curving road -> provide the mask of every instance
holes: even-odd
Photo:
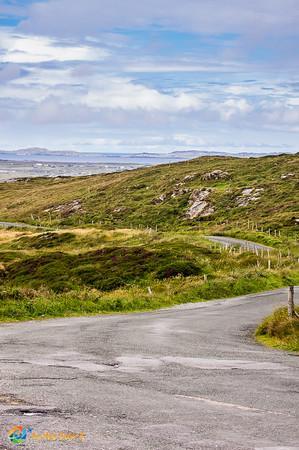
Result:
[[[246,240],[222,236],[205,236],[209,241],[214,242],[227,247],[238,246],[244,248],[248,250],[264,250],[269,251],[273,250],[273,248],[265,245]],[[30,225],[25,223],[9,222],[0,222],[0,227],[5,228],[12,228],[10,227],[19,228],[43,229],[46,227]]]
[[[73,442],[37,441],[30,436],[26,440],[29,449],[72,449],[97,450],[136,449],[140,450],[177,449],[260,449],[299,448],[298,405],[299,379],[299,356],[261,347],[252,338],[252,332],[261,319],[276,307],[286,303],[287,290],[281,290],[226,300],[180,306],[172,309],[140,314],[88,317],[0,325],[0,371],[1,379],[0,398],[2,449],[17,448],[8,442],[7,430],[14,425],[32,426],[33,432],[41,434],[46,430],[52,433],[65,432],[86,433],[85,440],[81,442],[78,437]]]
[[[221,245],[230,247],[234,246],[238,246],[246,249],[255,251],[256,250],[260,250],[271,251],[274,249],[273,248],[265,245],[246,240],[234,238],[223,236],[207,236],[207,239],[213,242],[217,243]]]
[[[25,223],[11,222],[0,222],[0,227],[5,228],[12,228],[10,227],[19,228],[39,228],[39,227],[31,225]]]

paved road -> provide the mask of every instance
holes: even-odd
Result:
[[[213,242],[218,243],[224,246],[239,246],[245,248],[249,250],[267,250],[271,251],[274,248],[246,240],[233,238],[229,237],[219,236],[207,236],[207,239]],[[0,227],[7,228],[12,228],[10,227],[19,228],[29,228],[42,229],[45,227],[39,227],[31,225],[25,223],[9,222],[0,222]]]
[[[26,447],[33,449],[136,449],[140,450],[175,449],[226,449],[299,448],[298,405],[299,379],[299,357],[259,346],[252,338],[253,329],[273,308],[286,303],[286,289],[228,300],[180,306],[173,309],[141,314],[63,319],[12,324],[1,324],[0,329],[0,375],[1,379],[0,398],[1,425],[3,448],[16,448],[8,445],[7,430],[14,425],[31,426],[36,433],[81,432],[86,434],[85,442],[39,442],[28,437]],[[299,288],[295,294],[298,301]]]
[[[9,222],[0,222],[0,227],[7,228],[12,228],[10,227],[19,228],[37,228],[37,227],[25,223]]]
[[[207,236],[207,239],[213,242],[218,243],[224,246],[237,246],[245,248],[249,250],[264,250],[269,251],[273,250],[273,248],[265,245],[256,243],[251,241],[222,236]]]

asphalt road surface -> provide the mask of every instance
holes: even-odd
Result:
[[[37,228],[34,226],[23,223],[13,222],[0,222],[0,227],[5,228],[9,228],[13,227],[16,228]]]
[[[244,248],[248,250],[263,250],[270,251],[274,248],[246,240],[222,236],[207,236],[207,239],[211,241],[227,247],[238,246]],[[31,225],[25,223],[9,222],[0,222],[0,227],[5,228],[12,228],[10,227],[19,228],[27,228],[42,229],[45,227],[39,227]]]
[[[269,250],[269,251],[273,250],[273,248],[262,244],[260,244],[250,241],[228,237],[222,236],[207,236],[207,239],[213,242],[217,243],[221,245],[230,247],[233,246],[237,246],[250,250]]]
[[[9,430],[14,426],[32,427],[22,448],[39,449],[110,449],[153,449],[262,449],[299,448],[298,394],[299,390],[299,356],[265,348],[254,341],[251,334],[261,319],[276,307],[286,303],[287,291],[283,289],[276,291],[226,300],[180,306],[172,309],[140,314],[100,316],[6,324],[0,325],[0,374],[1,378],[0,399],[2,449],[17,448],[8,439]],[[52,436],[53,441],[47,441],[45,436]]]

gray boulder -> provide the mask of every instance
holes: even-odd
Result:
[[[203,181],[210,181],[225,180],[230,178],[230,177],[229,173],[221,170],[214,170],[214,171],[206,173],[201,177]]]
[[[201,188],[203,189],[198,189],[194,190],[190,197],[189,203],[189,207],[186,213],[186,217],[189,219],[203,218],[212,215],[215,211],[214,207],[210,205],[209,200],[210,195],[213,189],[205,188]]]

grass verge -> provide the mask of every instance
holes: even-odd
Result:
[[[283,350],[299,352],[299,319],[295,318],[289,318],[288,315],[287,308],[279,308],[266,318],[256,330],[256,338],[258,342],[271,347]],[[296,309],[299,314],[299,308],[296,308]]]
[[[278,288],[287,283],[280,273],[270,272],[266,275],[256,269],[247,269],[239,273],[231,273],[206,281],[201,277],[195,276],[185,277],[181,275],[172,278],[160,280],[152,280],[150,290],[145,282],[122,287],[108,292],[86,287],[81,289],[69,290],[62,292],[56,292],[45,287],[35,289],[24,287],[6,285],[0,292],[0,321],[19,321],[35,319],[111,313],[121,313],[153,310],[185,303],[199,302],[222,298],[226,298]]]
[[[7,230],[0,233],[0,321],[14,321],[90,314],[142,311],[147,311],[189,302],[198,302],[222,298],[226,298],[278,288],[283,286],[299,284],[298,261],[288,257],[271,255],[271,268],[268,267],[268,256],[247,252],[241,254],[210,243],[199,232],[158,232],[126,229],[120,230],[84,229],[72,229],[55,232],[26,232],[18,233]]]

